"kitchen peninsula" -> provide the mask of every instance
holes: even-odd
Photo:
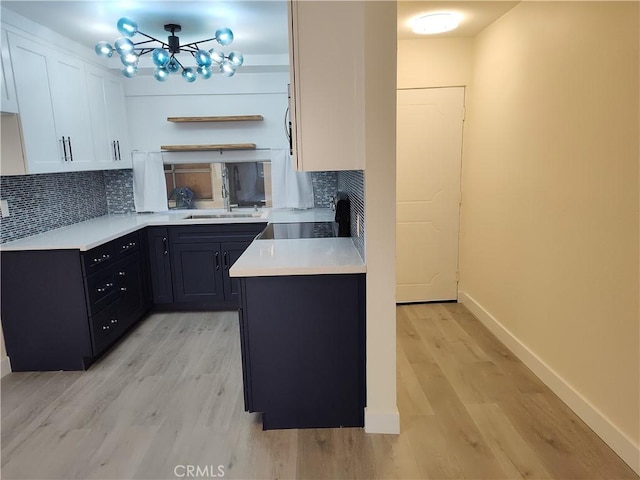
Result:
[[[250,412],[262,412],[263,428],[353,427],[364,426],[365,380],[365,267],[350,238],[288,238],[282,239],[255,240],[231,269],[231,277],[240,277],[241,295],[240,320],[245,409]]]

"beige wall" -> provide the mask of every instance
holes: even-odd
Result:
[[[403,40],[398,41],[398,57],[397,80],[398,89],[452,86],[464,86],[469,85],[472,72],[473,38],[433,38],[431,39]]]
[[[639,15],[637,2],[523,2],[476,37],[472,86],[468,91],[464,142],[460,263],[461,275],[460,290],[471,297],[533,354],[635,445],[640,444],[639,268]]]

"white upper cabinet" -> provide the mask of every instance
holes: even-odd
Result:
[[[364,137],[364,2],[289,1],[290,53],[291,73],[290,106],[294,167],[300,171],[361,170],[365,169]]]
[[[62,137],[66,143],[67,163],[72,170],[86,170],[95,169],[94,160],[92,129],[90,118],[87,92],[85,79],[84,62],[56,52],[52,54],[53,60],[53,74],[51,78],[51,89],[57,138]]]
[[[128,146],[126,116],[124,104],[124,93],[120,79],[99,68],[86,65],[86,77],[94,145],[94,155],[96,164],[102,169],[111,169],[132,168],[131,153]]]
[[[8,39],[15,80],[19,111],[23,135],[26,161],[26,173],[46,173],[95,169],[93,150],[93,144],[83,62],[30,40],[9,32]]]
[[[1,57],[0,68],[1,66],[0,78],[1,86],[0,111],[10,113],[18,113],[18,106],[15,92],[15,88],[13,74],[7,38],[7,32],[1,29],[0,34]]]
[[[118,77],[109,75],[105,80],[104,86],[105,90],[105,98],[107,103],[108,123],[112,142],[115,142],[117,157],[117,168],[132,168],[132,159],[128,139],[127,117],[125,106],[125,98],[122,80]]]
[[[24,143],[24,148],[27,163],[25,173],[40,173],[64,171],[65,160],[63,155],[62,140],[57,136],[52,95],[50,83],[50,78],[53,74],[53,61],[47,49],[36,43],[10,33],[8,36],[15,79]]]

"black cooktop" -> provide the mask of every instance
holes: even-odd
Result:
[[[281,223],[269,224],[266,229],[256,238],[260,240],[283,239],[318,238],[338,237],[338,225],[334,222],[305,222],[303,223]]]

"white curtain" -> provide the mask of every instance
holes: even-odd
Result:
[[[134,198],[135,207],[137,212],[162,212],[168,210],[168,203],[165,178],[161,152],[133,152],[133,176]]]
[[[271,148],[272,193],[273,208],[287,208],[306,209],[314,207],[314,197],[311,176],[308,172],[296,172],[293,168],[291,158],[288,149],[275,149]]]

